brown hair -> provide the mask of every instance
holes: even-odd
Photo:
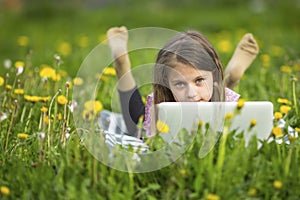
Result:
[[[198,69],[209,71],[213,72],[213,92],[210,101],[224,101],[224,97],[223,74],[222,65],[218,55],[208,40],[200,33],[196,31],[186,31],[188,32],[183,32],[176,35],[172,38],[169,41],[159,52],[157,56],[156,63],[154,69],[154,82],[153,86],[154,92],[154,105],[163,102],[175,102],[174,96],[169,88],[168,81],[168,68],[174,68],[178,62],[192,66]]]

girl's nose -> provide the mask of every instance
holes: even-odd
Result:
[[[188,91],[187,95],[189,99],[195,99],[197,96],[197,87],[193,85],[189,85],[188,90]]]

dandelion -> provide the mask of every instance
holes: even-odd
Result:
[[[103,106],[101,102],[99,101],[95,101],[91,100],[89,101],[88,101],[84,103],[84,106],[86,110],[91,111],[97,114],[98,113],[103,109]]]
[[[102,73],[104,74],[102,75],[115,76],[116,74],[116,70],[114,68],[108,67],[104,69]]]
[[[90,110],[84,110],[82,114],[83,119],[90,121],[94,119],[94,112]]]
[[[283,185],[281,181],[275,180],[273,183],[273,187],[277,189],[283,188],[282,187]]]
[[[62,114],[60,112],[57,116],[58,121],[59,120],[62,120]]]
[[[20,95],[24,94],[24,90],[22,89],[15,89],[14,92],[15,94]]]
[[[291,107],[289,106],[284,105],[280,106],[280,112],[284,114],[286,114],[290,111],[288,110],[291,110]]]
[[[40,101],[46,102],[50,101],[51,97],[49,96],[45,97],[40,97]]]
[[[239,99],[237,103],[237,108],[240,109],[244,107],[245,101],[244,99]]]
[[[56,74],[56,73],[51,77],[53,81],[57,82],[61,80],[61,75],[60,74]]]
[[[81,36],[78,40],[77,42],[78,46],[83,47],[87,47],[89,44],[89,38],[86,36]]]
[[[217,47],[219,50],[220,51],[224,53],[228,53],[232,50],[232,46],[231,42],[227,39],[223,39],[219,41],[217,45]]]
[[[17,68],[21,68],[19,67],[24,68],[24,64],[25,66],[24,62],[20,61],[16,61],[15,64],[16,69]]]
[[[67,98],[63,95],[59,95],[57,98],[57,102],[62,105],[66,104],[68,102]]]
[[[1,87],[4,83],[5,82],[3,77],[0,76],[0,85]]]
[[[57,49],[58,52],[65,56],[71,55],[70,54],[72,50],[72,46],[67,42],[63,42],[61,43],[60,43]]]
[[[99,42],[102,42],[107,43],[107,35],[105,34],[103,34],[99,36]]]
[[[169,132],[169,128],[167,124],[164,122],[160,120],[158,120],[156,124],[156,126],[157,130],[161,133],[168,133]]]
[[[221,198],[219,196],[215,194],[210,193],[206,195],[206,200],[218,200]]]
[[[296,127],[295,130],[296,132],[300,132],[300,128],[298,127]]]
[[[73,80],[73,83],[75,86],[79,86],[83,84],[83,79],[79,77],[75,77]]]
[[[233,113],[226,113],[225,115],[225,119],[231,119],[233,117]]]
[[[198,126],[201,127],[202,126],[204,122],[201,120],[198,121]]]
[[[17,42],[19,46],[27,46],[29,42],[29,38],[26,36],[20,36],[19,38],[18,36]]]
[[[251,188],[250,190],[249,188],[248,195],[252,196],[256,196],[257,192],[258,191],[254,188]]]
[[[252,127],[256,126],[257,122],[257,120],[253,119],[251,119],[250,123],[250,127]]]
[[[284,65],[280,67],[280,71],[286,73],[291,73],[292,72],[292,68],[290,66]]]
[[[42,65],[42,68],[39,74],[41,76],[39,77],[46,78],[44,77],[49,78],[53,78],[51,77],[55,76],[56,73],[54,69],[47,65]]]
[[[265,54],[262,54],[260,57],[260,58],[262,62],[263,67],[269,67],[270,65],[270,60],[271,60],[269,55]]]
[[[21,133],[17,134],[17,137],[20,139],[27,139],[28,135],[29,134],[24,133]]]
[[[46,113],[48,110],[48,108],[43,106],[41,109],[41,112]]]
[[[272,132],[273,135],[277,138],[278,137],[282,137],[283,136],[283,132],[281,128],[279,127],[273,127]]]
[[[290,105],[291,103],[288,99],[282,98],[278,98],[277,101],[278,103]]]
[[[281,119],[283,115],[282,114],[281,112],[275,112],[274,114],[274,118],[277,120]]]
[[[10,193],[10,189],[6,186],[0,186],[0,193],[5,196],[8,196]]]
[[[34,103],[40,101],[40,97],[36,96],[24,95],[24,99],[27,101]]]
[[[43,120],[47,125],[49,122],[49,118],[46,114],[46,116],[44,116]]]
[[[6,88],[7,90],[11,90],[12,88],[12,86],[8,84],[7,83]]]

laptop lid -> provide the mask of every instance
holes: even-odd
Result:
[[[158,112],[157,119],[166,123],[169,128],[169,133],[165,134],[160,134],[166,142],[172,141],[176,136],[180,129],[185,128],[190,132],[198,127],[197,126],[200,120],[203,125],[202,128],[205,128],[204,124],[208,123],[211,130],[215,132],[223,132],[225,116],[233,114],[231,125],[229,129],[230,131],[234,130],[238,133],[243,132],[244,134],[246,145],[253,134],[256,134],[258,139],[267,139],[269,136],[273,127],[273,103],[266,101],[249,101],[244,103],[244,106],[235,114],[237,111],[237,102],[164,102],[157,105],[157,110]],[[251,123],[256,122],[255,126],[250,128]]]

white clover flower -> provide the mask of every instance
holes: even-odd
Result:
[[[4,67],[7,69],[9,69],[12,65],[12,61],[9,59],[5,59],[3,65],[4,63]]]
[[[23,67],[18,67],[16,73],[17,76],[23,73],[24,69]]]
[[[8,118],[7,114],[3,112],[0,112],[0,122],[1,122]]]
[[[68,106],[71,112],[72,114],[76,108],[78,104],[76,101],[71,101]]]
[[[45,132],[39,132],[38,134],[37,132],[37,137],[40,139],[44,139],[46,135]]]

